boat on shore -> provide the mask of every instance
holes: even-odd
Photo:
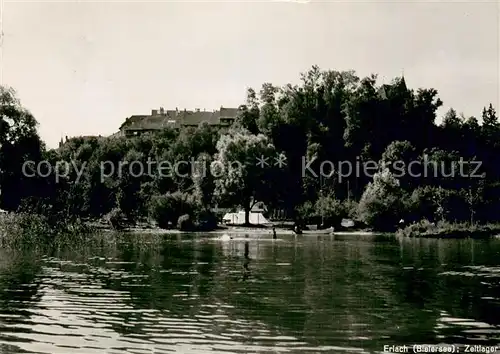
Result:
[[[323,229],[319,230],[302,230],[301,234],[298,234],[303,236],[312,235],[333,235],[336,233],[331,229]]]

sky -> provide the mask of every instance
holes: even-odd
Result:
[[[308,3],[259,1],[180,2],[164,1],[149,2],[103,1],[4,1],[0,8],[3,34],[0,83],[15,88],[23,105],[31,111],[40,124],[39,133],[49,147],[55,147],[62,136],[109,135],[116,132],[126,117],[135,114],[149,114],[155,107],[217,110],[220,106],[237,107],[244,102],[247,86],[259,89],[264,81],[279,85],[298,82],[301,73],[317,64],[321,69],[354,70],[361,76],[377,73],[382,84],[403,73],[409,88],[435,88],[444,102],[440,115],[449,108],[480,118],[482,107],[490,103],[499,108],[499,3],[495,1],[444,2],[416,1],[312,1]]]

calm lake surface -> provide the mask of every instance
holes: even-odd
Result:
[[[156,249],[125,243],[110,247],[95,247],[84,252],[47,255],[19,254],[0,250],[0,353],[262,353],[381,352],[384,344],[445,343],[500,344],[500,241],[398,239],[393,236],[315,236],[294,240],[293,236],[283,236],[275,243],[266,236],[256,236],[224,242],[208,236],[166,236],[163,246]]]

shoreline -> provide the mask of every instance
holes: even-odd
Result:
[[[258,235],[272,235],[272,228],[252,227],[237,227],[237,226],[206,231],[195,230],[191,231],[186,231],[175,229],[163,229],[155,227],[143,227],[137,226],[124,228],[123,230],[114,230],[110,227],[106,226],[100,226],[96,228],[101,231],[112,232],[137,233],[149,234],[176,235],[188,234],[201,235],[243,235],[247,234]],[[345,236],[349,235],[370,236],[377,234],[376,232],[360,230],[330,232],[329,230],[303,230],[302,233],[297,235],[293,230],[284,228],[275,228],[277,235],[295,235],[299,237],[308,236],[319,236],[336,235]]]
[[[500,238],[500,224],[484,224],[454,223],[444,222],[432,223],[426,220],[423,220],[391,233],[381,232],[363,229],[345,229],[332,232],[328,229],[318,230],[303,230],[301,234],[297,234],[291,229],[287,227],[275,227],[276,235],[302,237],[325,236],[373,236],[383,234],[389,234],[395,237],[400,237],[434,239],[485,239]],[[160,236],[190,234],[194,235],[217,236],[227,235],[230,236],[268,236],[272,238],[273,231],[271,227],[263,227],[262,225],[248,226],[223,226],[213,230],[194,230],[164,229],[145,223],[141,223],[137,225],[126,227],[120,230],[115,230],[109,225],[97,222],[88,221],[83,223],[89,227],[90,231],[110,233],[137,234],[156,235]]]
[[[396,237],[401,237],[435,239],[464,239],[468,238],[481,239],[486,239],[496,237],[500,237],[500,224],[488,224],[472,226],[465,224],[446,224],[437,226],[430,223],[421,222],[407,226],[408,227],[389,233]],[[100,231],[113,232],[136,233],[162,235],[180,235],[184,234],[201,235],[212,235],[216,236],[229,235],[239,236],[248,234],[257,236],[272,235],[272,229],[269,227],[255,226],[256,227],[233,226],[204,231],[198,230],[186,231],[175,229],[163,229],[152,226],[137,226],[127,227],[121,230],[114,230],[109,226],[93,224]],[[297,234],[289,228],[275,227],[277,235],[295,236],[300,237],[323,236],[374,236],[385,232],[381,232],[366,230],[345,230],[330,232],[328,229],[324,230],[303,230],[301,234]]]

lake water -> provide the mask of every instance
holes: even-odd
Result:
[[[293,236],[284,236],[277,241],[253,238],[221,242],[207,237],[169,236],[160,248],[139,247],[129,243],[103,248],[96,247],[79,253],[63,253],[43,256],[0,251],[0,353],[262,353],[381,352],[384,345],[425,343],[500,344],[500,241],[398,239],[392,236],[315,236],[294,240]]]

